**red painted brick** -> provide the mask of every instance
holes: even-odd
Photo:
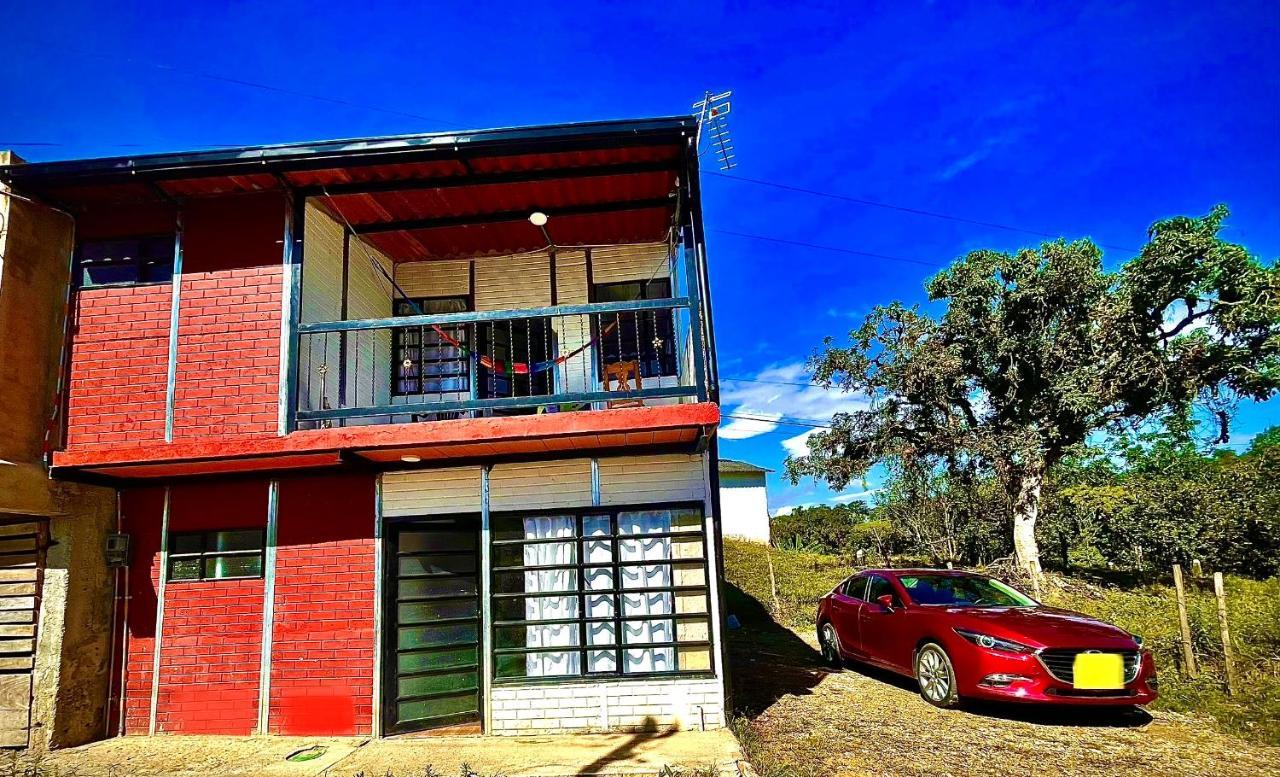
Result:
[[[347,735],[372,733],[373,657],[377,647],[374,632],[374,599],[372,585],[354,595],[345,582],[355,574],[372,580],[374,564],[374,477],[363,473],[325,476],[292,478],[281,482],[269,723],[270,733],[290,735]]]

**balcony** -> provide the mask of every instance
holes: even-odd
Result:
[[[296,421],[299,429],[386,423],[404,423],[669,405],[708,399],[705,359],[695,301],[684,296],[483,312],[426,312],[427,304],[402,301],[397,307],[407,314],[390,318],[300,323]]]

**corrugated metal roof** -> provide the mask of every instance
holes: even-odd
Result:
[[[398,262],[508,254],[546,248],[546,237],[526,219],[536,209],[552,216],[547,229],[557,247],[658,241],[664,239],[674,218],[677,190],[690,159],[691,119],[679,118],[386,138],[253,148],[182,155],[160,155],[0,168],[0,174],[58,205],[90,213],[105,204],[132,206],[173,199],[295,189],[352,224],[367,239]]]

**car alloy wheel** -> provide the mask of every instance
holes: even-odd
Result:
[[[929,703],[942,708],[954,707],[959,703],[954,669],[949,657],[940,645],[928,643],[918,651],[915,663],[915,673],[921,695]]]
[[[840,668],[844,665],[839,645],[839,637],[832,623],[825,623],[821,631],[821,647],[824,660],[832,667]]]

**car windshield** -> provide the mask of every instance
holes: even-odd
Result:
[[[1035,606],[1035,602],[1012,588],[994,579],[972,576],[918,574],[914,575],[900,575],[898,579],[910,595],[913,602],[926,605],[965,606],[974,607],[1014,607]]]

